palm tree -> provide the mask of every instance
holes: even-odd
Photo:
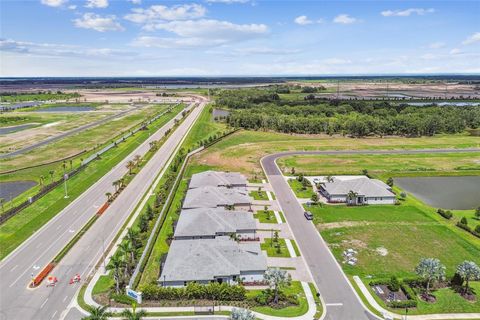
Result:
[[[50,170],[49,172],[51,180],[51,183],[53,183],[53,176],[55,172],[54,170]]]
[[[5,199],[4,198],[0,198],[0,205],[2,209],[2,212],[4,212],[4,207]]]
[[[127,233],[126,237],[132,244],[134,248],[138,248],[139,240],[138,235],[139,237],[139,232],[138,230],[133,228],[129,228],[127,231]]]
[[[126,166],[127,168],[128,170],[129,168],[129,174],[132,175],[132,171],[135,167],[135,162],[131,160],[129,161],[128,161]]]
[[[66,161],[64,160],[62,165],[64,173],[65,173],[66,169]]]
[[[107,270],[113,270],[114,274],[114,278],[116,285],[116,293],[119,294],[120,292],[120,280],[122,267],[124,264],[123,257],[117,254],[116,254],[111,257],[109,264],[107,266]]]
[[[108,193],[105,193],[106,198],[107,196],[107,201],[110,202],[112,194],[110,192],[106,192]]]
[[[136,308],[137,307],[136,303],[132,303],[132,310],[128,309],[125,309],[121,314],[123,320],[140,320],[144,318],[147,314],[145,310],[139,310],[137,313]]]
[[[87,310],[90,314],[91,315],[82,318],[82,320],[107,320],[111,316],[111,312],[107,312],[107,306],[97,306],[99,307],[88,306]]]
[[[44,185],[44,177],[42,174],[39,179],[40,181],[39,180],[40,186],[42,189]]]
[[[129,257],[130,262],[126,260],[124,261],[125,265],[125,276],[129,276],[130,274],[130,264],[133,264],[135,259],[135,250],[130,240],[123,240],[118,246],[124,256]]]
[[[119,189],[123,188],[124,186],[125,179],[123,177],[118,180],[119,182]]]
[[[119,185],[119,180],[116,180],[112,182],[113,187],[114,185],[115,191],[116,193]]]
[[[137,155],[134,156],[134,161],[138,167],[138,164],[139,166],[141,160],[141,156],[137,154]]]
[[[347,195],[347,203],[349,204],[356,205],[357,203],[357,198],[358,194],[355,192],[351,190],[350,190],[348,194]]]

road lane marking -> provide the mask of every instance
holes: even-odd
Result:
[[[326,303],[326,306],[343,306],[343,303]]]
[[[62,225],[61,224],[55,229],[58,230],[60,229]]]
[[[49,319],[53,319],[55,316],[57,312],[57,309],[53,314],[51,318]]]
[[[40,307],[41,310],[47,302],[48,301],[48,297],[42,304]]]
[[[42,245],[42,242],[41,242],[35,247],[38,248]]]
[[[64,302],[67,300],[68,296],[65,296],[63,300],[61,301]]]
[[[10,271],[11,272],[13,272],[18,266],[19,265],[15,265]]]

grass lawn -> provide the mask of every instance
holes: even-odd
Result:
[[[478,153],[460,153],[422,154],[374,155],[321,155],[293,156],[279,159],[278,162],[280,167],[284,168],[285,172],[290,172],[290,168],[294,167],[297,172],[301,172],[307,175],[362,174],[362,169],[367,169],[369,173],[379,175],[390,174],[394,176],[399,175],[403,176],[408,173],[416,175],[438,175],[446,173],[453,172],[460,174],[480,174],[480,152]]]
[[[254,200],[268,200],[268,197],[266,191],[261,191],[255,190],[257,191],[251,191],[249,194],[249,196],[253,197]]]
[[[262,171],[259,160],[265,155],[277,152],[301,150],[332,150],[371,149],[375,150],[388,149],[417,149],[440,148],[467,148],[480,147],[480,138],[466,134],[448,135],[438,135],[431,137],[408,138],[404,137],[390,137],[384,138],[372,137],[360,139],[349,138],[338,136],[330,137],[326,135],[292,135],[279,133],[241,130],[228,137],[195,157],[195,162],[199,164],[207,164],[219,169],[244,173],[250,178],[261,175]],[[280,168],[284,169],[284,165],[279,163]]]
[[[278,222],[273,211],[271,210],[266,210],[268,211],[263,210],[259,210],[258,212],[254,214],[254,218],[258,219],[260,223],[272,223],[277,224]]]
[[[313,188],[312,186],[309,186],[304,189],[302,183],[300,182],[296,179],[289,179],[288,182],[291,188],[294,192],[298,199],[299,198],[306,198],[310,199],[314,193]]]
[[[106,292],[115,285],[115,282],[112,276],[108,275],[102,275],[95,284],[92,291],[92,295],[94,295]]]
[[[310,281],[309,286],[312,293],[316,304],[317,310],[316,315],[315,313],[314,319],[318,319],[322,316],[323,312],[323,307],[322,303],[320,299],[317,295],[317,291],[315,286],[313,282],[312,284]]]
[[[286,223],[286,220],[284,216],[283,212],[279,211],[278,213],[280,217],[280,218],[282,221],[282,223]]]
[[[301,256],[300,250],[299,249],[297,245],[295,240],[291,239],[290,241],[291,241],[293,249],[294,249],[295,253],[297,256]]]
[[[309,207],[310,211],[314,214],[314,222],[339,262],[342,262],[342,251],[348,248],[355,248],[358,252],[358,262],[356,266],[342,265],[345,272],[350,275],[370,276],[382,278],[387,278],[394,274],[399,277],[414,276],[414,269],[419,260],[423,257],[434,257],[440,259],[447,267],[447,274],[452,275],[457,264],[466,259],[480,263],[480,247],[468,240],[467,235],[461,237],[442,221],[435,218],[433,213],[407,202],[400,206],[374,206],[354,207],[325,205],[321,207]],[[382,256],[382,248],[386,249],[387,254]],[[443,250],[433,250],[438,247]]]
[[[3,244],[0,247],[0,259],[4,257],[13,250],[32,234],[79,196],[118,163],[122,160],[143,142],[152,133],[148,130],[136,133],[136,139],[128,139],[113,150],[104,154],[101,160],[92,162],[80,173],[69,180],[69,198],[64,200],[64,194],[63,185],[61,185],[50,192],[39,200],[10,219],[0,226],[0,242]],[[156,123],[155,128],[157,129],[175,116],[175,113],[169,113],[163,117]],[[151,126],[151,130],[155,127]]]
[[[278,239],[278,244],[280,248],[280,252],[277,252],[276,244],[274,241],[272,244],[272,239],[270,238],[265,238],[263,243],[261,243],[261,249],[267,252],[267,256],[272,257],[290,257],[290,255],[287,246],[286,247],[285,239],[281,238]]]
[[[284,293],[288,295],[292,295],[294,294],[298,296],[299,302],[299,306],[292,306],[280,309],[276,309],[268,306],[261,306],[252,308],[252,310],[263,314],[280,317],[295,317],[300,316],[304,314],[308,311],[308,303],[304,292],[300,282],[298,281],[292,281],[291,286],[284,289]],[[247,297],[252,298],[259,294],[262,290],[247,290]]]

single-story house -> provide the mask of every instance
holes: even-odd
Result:
[[[204,208],[231,207],[231,209],[242,210],[250,210],[251,206],[251,201],[246,190],[238,189],[234,188],[218,187],[205,186],[188,190],[185,197],[182,208],[185,209]]]
[[[232,240],[228,237],[218,237],[214,239],[173,240],[164,264],[161,267],[161,273],[158,283],[163,286],[178,287],[186,286],[188,282],[196,282],[202,284],[207,284],[213,282],[235,284],[240,281],[246,283],[261,283],[267,268],[267,261],[265,256],[262,252],[258,242],[243,243],[238,243]]]
[[[256,229],[256,223],[252,213],[241,211],[233,211],[222,208],[198,208],[196,209],[182,210],[178,222],[175,227],[174,240],[195,239],[212,239],[219,236],[226,236],[235,235],[240,240],[255,239]]]
[[[189,189],[198,188],[208,186],[216,187],[239,188],[247,188],[247,180],[245,176],[239,173],[233,172],[207,171],[203,172],[192,175],[189,185]]]
[[[396,200],[395,195],[392,191],[391,187],[379,180],[369,178],[364,176],[351,179],[342,180],[334,177],[330,181],[326,181],[319,184],[319,191],[330,203],[344,203],[357,205],[368,204],[394,204]]]

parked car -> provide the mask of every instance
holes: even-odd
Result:
[[[307,220],[313,220],[313,214],[311,212],[307,211],[306,212],[305,210],[304,215]]]

